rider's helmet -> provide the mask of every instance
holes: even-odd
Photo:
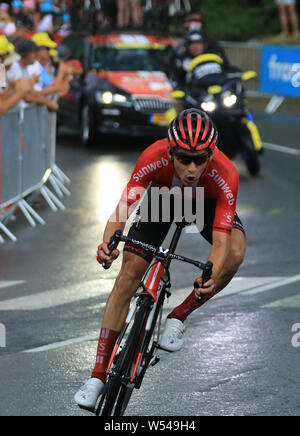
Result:
[[[198,14],[190,14],[186,16],[184,20],[184,28],[186,32],[189,32],[193,30],[202,31],[204,27],[205,23],[203,19],[202,15]]]
[[[169,126],[168,137],[170,145],[173,150],[177,148],[188,151],[194,152],[204,150],[213,151],[217,145],[218,141],[218,132],[213,122],[205,112],[199,109],[192,108],[183,111],[177,116]]]

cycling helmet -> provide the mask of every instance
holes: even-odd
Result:
[[[205,112],[199,109],[193,108],[185,110],[178,115],[169,126],[168,135],[169,143],[172,148],[178,148],[190,151],[197,151],[209,149],[213,151],[217,145],[218,139],[218,132],[213,122]]]

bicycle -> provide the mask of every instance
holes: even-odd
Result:
[[[138,290],[134,296],[134,301],[129,311],[125,322],[115,346],[108,366],[107,373],[108,377],[104,392],[95,411],[97,416],[123,416],[127,407],[134,389],[140,389],[145,374],[149,366],[155,366],[160,360],[157,352],[160,348],[159,342],[162,316],[162,311],[165,298],[171,296],[170,265],[173,259],[194,265],[203,271],[203,284],[211,278],[213,266],[212,262],[203,263],[182,256],[175,253],[182,231],[189,223],[181,222],[176,224],[176,229],[168,249],[155,247],[122,235],[122,231],[116,231],[108,246],[111,252],[117,248],[120,242],[129,242],[138,247],[149,250],[153,253],[154,261],[147,270]],[[104,264],[104,269],[108,267]]]

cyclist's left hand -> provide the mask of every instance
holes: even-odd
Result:
[[[198,298],[202,295],[209,294],[214,294],[216,289],[216,280],[213,278],[208,281],[209,282],[203,283],[202,277],[200,277],[196,279],[194,283],[194,291],[196,295],[197,299]]]

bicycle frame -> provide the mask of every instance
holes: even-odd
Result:
[[[117,248],[119,242],[131,242],[145,249],[152,251],[155,262],[151,264],[146,273],[147,279],[142,281],[140,286],[141,290],[134,295],[135,299],[129,311],[123,327],[115,346],[107,369],[107,374],[114,378],[114,363],[129,325],[132,321],[137,333],[136,337],[135,348],[131,348],[134,356],[128,373],[120,379],[125,390],[128,389],[132,392],[134,388],[139,389],[147,369],[151,363],[153,367],[160,359],[154,352],[159,349],[159,338],[163,304],[166,297],[171,295],[169,290],[171,286],[169,269],[172,260],[174,259],[193,264],[204,271],[206,281],[210,278],[212,270],[212,262],[206,264],[175,254],[177,245],[183,230],[189,224],[185,222],[180,223],[175,223],[177,227],[170,244],[169,249],[158,248],[129,238],[122,235],[121,231],[117,231],[112,238],[108,246],[110,252]],[[153,339],[153,334],[157,325],[157,321],[160,316],[160,321],[158,327],[157,338],[157,342]],[[138,321],[134,318],[136,314],[139,314]],[[125,351],[126,347],[123,347],[121,353]],[[130,392],[126,405],[127,405],[131,394]],[[102,404],[96,410],[100,411]]]
[[[141,283],[142,291],[141,295],[137,294],[136,293],[136,297],[141,296],[142,293],[148,293],[153,299],[154,303],[148,318],[147,323],[145,327],[145,332],[150,331],[150,329],[154,315],[155,308],[157,304],[157,296],[160,282],[162,278],[163,273],[168,270],[172,259],[165,259],[169,254],[173,254],[176,248],[181,235],[182,231],[185,225],[181,225],[177,225],[177,228],[172,240],[169,250],[164,251],[160,250],[156,256],[162,260],[155,263],[151,266],[151,271],[149,276],[145,284]],[[112,364],[117,353],[128,326],[130,323],[135,313],[137,306],[138,302],[138,298],[136,298],[131,308],[130,309],[126,319],[124,325],[114,349],[108,366],[107,373],[110,371]],[[139,241],[132,241],[136,243]],[[134,376],[136,373],[135,369]],[[128,238],[125,239],[128,241]]]

